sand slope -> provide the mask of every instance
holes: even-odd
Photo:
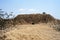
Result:
[[[52,28],[51,29],[50,25],[44,24],[36,24],[34,25],[16,25],[14,29],[7,32],[4,34],[8,37],[5,38],[5,40],[60,40],[60,32],[56,31]]]

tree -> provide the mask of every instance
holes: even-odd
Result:
[[[2,10],[1,8],[0,10]]]
[[[46,14],[44,11],[43,14]]]
[[[4,13],[3,15],[4,11],[1,10],[3,9],[0,9],[0,17],[4,18]]]
[[[5,16],[6,14],[6,18],[11,18],[9,17],[13,16],[13,12],[10,12],[9,15],[6,11]]]
[[[5,12],[5,17],[8,18],[11,16],[13,15],[11,14],[7,14],[9,13]]]
[[[13,18],[14,17],[13,12],[8,13],[4,11],[3,12],[1,8],[0,10],[0,17],[2,18],[9,19],[11,16]]]

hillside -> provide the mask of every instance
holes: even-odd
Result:
[[[24,15],[19,15],[17,16],[13,19],[4,19],[0,18],[0,40],[60,40],[60,20],[59,19],[55,19],[54,17],[49,14],[22,14]]]
[[[2,40],[5,40],[3,39],[8,40],[60,40],[60,32],[56,31],[51,27],[49,26],[53,26],[52,25],[41,23],[42,24],[29,25],[31,24],[25,25],[16,25],[14,29],[13,27],[10,31],[5,32],[2,37]],[[9,30],[8,28],[7,30]]]
[[[2,27],[6,26],[4,27],[8,26],[7,27],[16,25],[21,24],[30,24],[35,23],[33,24],[45,23],[51,22],[55,22],[55,18],[53,17],[49,14],[26,14],[24,15],[19,15],[13,19],[0,19],[1,21],[0,22],[0,26]],[[59,19],[59,21],[60,21],[60,20]],[[0,28],[0,29],[1,29],[2,28]]]
[[[59,19],[55,19],[54,17],[49,14],[24,14],[20,15],[17,15],[15,18],[11,19],[4,19],[0,18],[0,29],[4,29],[3,30],[10,27],[9,26],[11,26],[11,27],[17,25],[30,24],[35,24],[46,23],[46,24],[49,23],[56,25],[56,24],[60,24],[60,20]]]
[[[26,15],[19,15],[13,20],[17,21],[17,20],[21,23],[23,24],[25,22],[30,24],[33,23],[37,24],[38,23],[45,23],[50,22],[55,20],[51,15],[47,14],[29,14],[31,15],[28,14]],[[38,19],[38,20],[37,21],[37,19]],[[23,22],[22,23],[22,21],[23,21]]]

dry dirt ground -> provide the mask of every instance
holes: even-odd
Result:
[[[14,28],[11,30],[6,32],[5,35],[8,36],[4,39],[7,40],[60,40],[60,32],[56,31],[51,27],[49,26],[51,25],[43,24],[38,24],[32,25],[28,24],[30,25],[16,25],[15,28]]]

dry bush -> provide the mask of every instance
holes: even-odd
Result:
[[[56,24],[53,28],[57,31],[60,31],[60,24]]]
[[[1,36],[0,35],[0,40],[4,40],[8,37],[5,35]]]

